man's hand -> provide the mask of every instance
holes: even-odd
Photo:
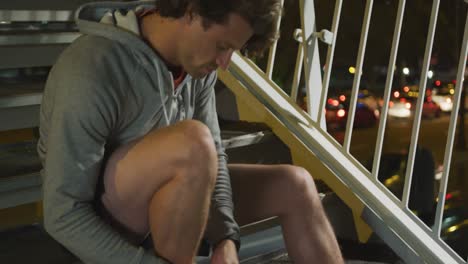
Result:
[[[214,264],[237,264],[239,263],[239,259],[238,259],[236,247],[233,241],[228,239],[220,242],[214,250],[211,259],[211,263]]]

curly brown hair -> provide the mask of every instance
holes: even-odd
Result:
[[[213,23],[224,24],[227,20],[228,14],[235,13],[244,18],[253,28],[254,34],[248,41],[241,51],[244,55],[252,57],[261,56],[267,48],[269,48],[274,41],[278,39],[279,35],[277,28],[277,21],[282,12],[281,4],[281,0],[157,0],[157,6],[158,12],[161,16],[166,17],[179,18],[188,13],[191,15],[200,15],[203,19],[203,24],[206,29]]]

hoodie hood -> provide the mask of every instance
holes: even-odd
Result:
[[[113,14],[115,12],[125,14],[130,11],[134,11],[144,9],[151,9],[156,7],[156,1],[152,0],[142,0],[144,1],[120,2],[102,2],[90,3],[83,5],[76,11],[75,16],[76,23],[81,33],[99,36],[118,41],[124,44],[128,44],[145,52],[153,52],[141,38],[137,32],[132,32],[132,30],[122,30],[122,26],[118,24],[118,21],[114,20],[112,24],[108,24],[108,20],[104,21],[106,15]]]
[[[161,58],[154,51],[142,38],[140,34],[138,18],[135,14],[146,9],[154,9],[156,6],[156,1],[151,1],[146,0],[142,1],[122,2],[103,2],[89,3],[82,6],[76,11],[75,16],[76,22],[79,29],[83,34],[98,36],[117,41],[125,46],[129,47],[148,58],[153,64],[159,78],[155,78],[154,82],[160,87],[165,87],[158,90],[162,99],[175,96],[180,96],[180,90],[177,94],[173,94],[174,88],[170,85],[163,85],[162,77],[172,85],[173,76]],[[162,106],[166,125],[170,124],[172,106],[166,106],[172,100],[166,100]],[[191,76],[187,75],[182,84],[191,80]]]

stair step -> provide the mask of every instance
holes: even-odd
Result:
[[[40,224],[35,224],[0,232],[0,259],[2,263],[15,263],[19,264],[34,263],[72,263],[77,264],[81,263],[77,258],[47,234]],[[286,251],[280,227],[276,226],[265,229],[265,223],[260,223],[260,231],[241,236],[242,246],[239,255],[241,264],[293,264]],[[372,264],[401,263],[400,260],[388,257],[386,252],[382,249],[372,248],[374,256],[380,253],[380,258],[372,260],[367,256],[369,252],[362,249],[355,244],[342,244],[341,247],[347,248],[342,252],[347,252],[351,250],[355,251],[351,259],[345,261],[346,264]],[[209,263],[209,257],[197,257],[197,264],[205,264]],[[276,221],[270,220],[270,225]],[[361,257],[361,260],[355,259]]]

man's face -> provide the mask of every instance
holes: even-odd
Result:
[[[228,67],[233,51],[241,49],[253,34],[253,30],[246,20],[236,14],[233,13],[229,15],[226,23],[222,24],[212,23],[206,30],[202,24],[202,18],[198,16],[188,19],[184,28],[183,36],[184,42],[179,44],[179,59],[185,70],[194,78],[201,78],[215,70],[219,67],[224,70]]]

